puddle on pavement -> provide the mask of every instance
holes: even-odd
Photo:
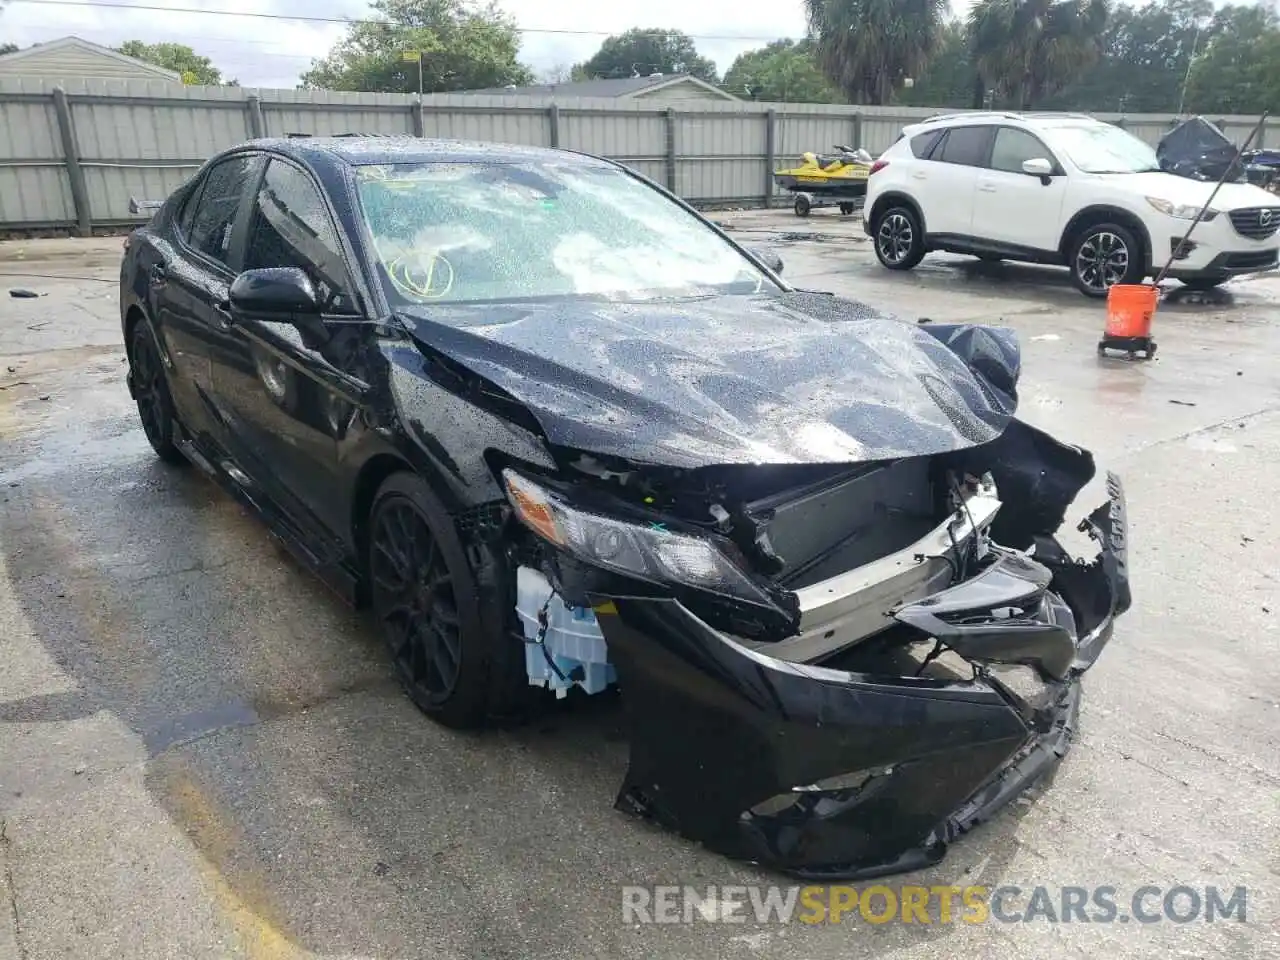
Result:
[[[144,733],[143,738],[148,755],[153,757],[175,746],[195,741],[224,730],[257,725],[262,719],[252,705],[242,701],[233,701],[221,705],[165,720]]]

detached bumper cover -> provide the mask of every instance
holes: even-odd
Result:
[[[988,583],[972,586],[978,578],[895,613],[904,622],[926,615],[953,632],[948,640],[975,664],[1029,663],[1041,674],[1047,693],[1033,705],[986,676],[963,682],[865,675],[775,659],[715,631],[674,600],[617,598],[596,608],[621,683],[631,730],[631,763],[616,804],[733,858],[756,862],[803,878],[858,879],[917,869],[940,861],[953,838],[986,819],[1055,767],[1069,747],[1079,701],[1081,677],[1111,638],[1115,618],[1129,607],[1125,507],[1119,479],[1108,475],[1109,500],[1082,524],[1100,543],[1098,559],[1086,564],[1067,557],[1050,537],[1037,539],[1033,563],[1011,553]],[[1026,605],[1011,616],[991,605]]]

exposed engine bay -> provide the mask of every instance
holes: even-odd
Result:
[[[1123,498],[1118,479],[1108,474],[1109,501],[1079,525],[1102,547],[1095,560],[1071,558],[1053,536],[1074,496],[1094,475],[1092,457],[1015,420],[999,439],[963,452],[841,467],[739,467],[684,471],[576,457],[570,464],[576,479],[505,469],[503,474],[514,513],[531,535],[521,539],[518,600],[530,682],[564,695],[573,685],[595,694],[618,681],[633,720],[632,761],[618,807],[659,821],[730,855],[767,863],[801,876],[870,876],[922,866],[940,859],[950,839],[993,812],[1062,759],[1073,727],[1081,675],[1109,639],[1113,618],[1128,607]],[[701,747],[684,746],[692,731]]]

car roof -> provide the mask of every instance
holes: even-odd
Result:
[[[584,154],[569,151],[512,144],[454,139],[439,139],[408,136],[348,135],[318,137],[299,135],[280,138],[263,138],[249,141],[241,146],[264,148],[303,160],[336,159],[351,165],[374,165],[399,163],[454,162],[486,162],[503,163],[536,162],[576,162],[586,166],[608,166],[607,161]]]
[[[960,113],[935,115],[904,127],[904,132],[916,133],[939,127],[976,125],[980,124],[1003,123],[1038,128],[1061,126],[1097,125],[1105,123],[1087,114],[1079,113],[1031,113],[1000,111],[972,111]]]

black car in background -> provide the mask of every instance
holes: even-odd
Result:
[[[751,253],[667,191],[614,162],[566,152],[404,138],[314,138],[251,141],[214,157],[129,238],[121,272],[121,311],[132,392],[149,442],[164,461],[194,463],[257,512],[297,555],[350,601],[371,606],[407,693],[431,717],[460,728],[512,711],[533,685],[593,693],[617,683],[630,731],[630,765],[617,804],[731,855],[809,877],[858,877],[914,868],[940,859],[950,841],[1048,772],[1067,750],[1085,673],[1130,604],[1121,482],[1107,475],[1107,499],[1080,524],[1100,544],[1097,558],[1076,560],[1054,537],[1075,497],[1096,473],[1092,457],[1015,419],[1020,350],[1005,328],[904,323],[843,299],[790,288],[768,256]]]

